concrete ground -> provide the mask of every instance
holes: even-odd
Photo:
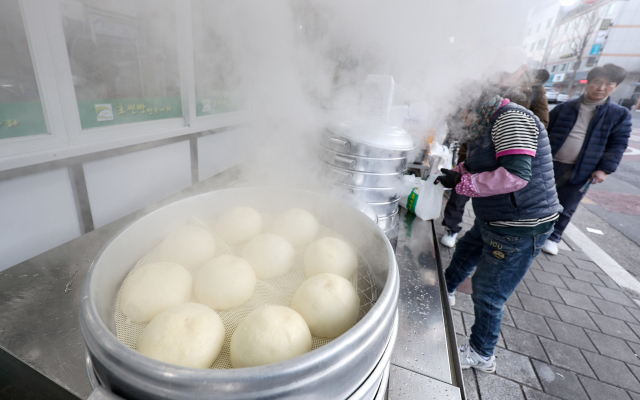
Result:
[[[469,369],[464,371],[467,400],[551,400],[555,399],[578,400],[640,400],[640,319],[639,294],[620,287],[586,253],[566,235],[559,254],[552,256],[541,253],[533,263],[530,270],[506,304],[500,339],[496,348],[497,368],[495,375]],[[452,309],[455,329],[459,344],[466,340],[474,320],[470,285],[468,281],[458,289],[456,304]],[[471,227],[473,216],[469,201],[463,220],[463,233]],[[454,250],[440,245],[443,258],[443,268],[447,267]],[[436,221],[438,238],[445,232],[439,221]]]

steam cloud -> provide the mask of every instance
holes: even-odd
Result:
[[[227,78],[245,99],[254,119],[246,126],[244,171],[253,183],[317,188],[319,167],[315,145],[328,114],[336,110],[355,111],[361,85],[368,74],[392,75],[396,83],[394,104],[408,104],[415,101],[425,101],[429,110],[429,124],[440,127],[447,116],[458,108],[461,100],[479,95],[480,83],[506,63],[504,50],[519,43],[528,10],[534,3],[528,0],[440,1],[398,0],[394,1],[366,0],[259,0],[250,2],[216,2],[215,26],[211,27],[231,49],[228,62],[233,65]]]

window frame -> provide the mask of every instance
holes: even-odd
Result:
[[[192,0],[173,0],[176,17],[176,30],[178,46],[179,78],[183,117],[107,126],[102,128],[82,129],[65,37],[59,1],[47,0],[19,0],[23,20],[39,93],[49,134],[2,139],[0,143],[0,171],[102,151],[205,131],[243,123],[248,119],[248,111],[239,111],[196,117],[195,65],[193,43]]]

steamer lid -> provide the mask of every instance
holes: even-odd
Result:
[[[392,124],[373,119],[365,118],[353,118],[347,119],[332,120],[327,124],[326,129],[335,134],[373,147],[392,150],[407,151],[411,150],[415,148],[415,144],[411,136],[398,124]]]

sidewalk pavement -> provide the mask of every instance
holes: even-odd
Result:
[[[524,279],[506,303],[500,339],[496,347],[497,369],[493,375],[471,369],[463,371],[467,400],[552,400],[556,399],[577,400],[640,400],[640,307],[634,299],[638,294],[622,289],[608,276],[572,241],[567,238],[558,255],[553,256],[542,253],[536,258]],[[474,318],[470,283],[468,279],[457,291],[456,305],[451,309],[458,343],[463,343],[469,335]],[[469,201],[463,217],[463,234],[472,226],[474,215]],[[440,245],[444,269],[448,266],[453,250]],[[435,224],[439,239],[445,233],[439,219]]]

